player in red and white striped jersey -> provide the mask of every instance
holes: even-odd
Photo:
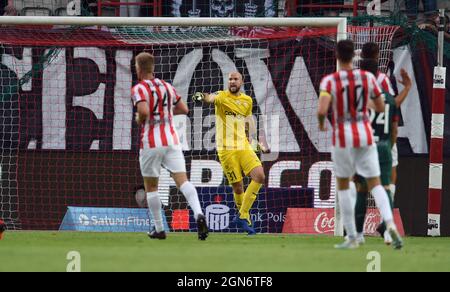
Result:
[[[342,70],[327,76],[323,78],[320,87],[321,92],[325,92],[332,96],[331,102],[332,102],[333,113],[332,122],[334,127],[333,134],[333,145],[342,148],[356,148],[369,146],[373,144],[373,136],[371,126],[368,117],[368,107],[369,99],[377,100],[382,94],[381,90],[376,81],[375,77],[369,72],[356,69],[358,70]]]
[[[320,130],[325,131],[325,121],[330,105],[332,105],[333,142],[332,155],[335,173],[337,180],[339,205],[341,209],[344,226],[348,236],[344,243],[336,246],[336,248],[358,248],[356,237],[355,215],[356,189],[350,187],[351,178],[357,173],[366,178],[367,182],[382,216],[394,240],[394,247],[401,248],[402,242],[396,228],[386,192],[380,182],[380,170],[377,151],[368,115],[367,108],[370,102],[377,112],[384,112],[384,98],[381,90],[377,83],[374,75],[369,72],[353,69],[352,62],[354,55],[354,44],[351,40],[338,41],[336,53],[340,70],[323,78],[320,87],[320,92],[318,115]]]
[[[137,104],[142,101],[146,101],[149,108],[149,116],[141,129],[140,146],[141,149],[150,149],[160,147],[176,146],[180,144],[178,135],[173,124],[173,111],[174,107],[184,113],[186,109],[186,105],[182,103],[182,99],[178,96],[174,87],[170,84],[157,78],[150,80],[143,80],[133,87],[132,94],[134,103]]]
[[[196,188],[187,179],[184,155],[183,155],[178,135],[173,123],[173,115],[188,113],[188,108],[181,98],[177,94],[175,88],[165,81],[155,78],[154,73],[154,57],[147,53],[140,53],[136,58],[136,69],[139,82],[132,90],[132,100],[137,109],[136,116],[136,122],[141,126],[140,145],[140,166],[147,195],[147,202],[155,223],[154,230],[149,233],[149,237],[153,239],[166,239],[161,212],[161,204],[158,192],[158,186],[161,167],[165,168],[169,171],[177,186],[186,198],[193,211],[198,227],[198,238],[204,241],[208,235],[208,229],[205,217],[202,212]]]

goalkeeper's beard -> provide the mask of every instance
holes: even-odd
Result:
[[[235,86],[231,86],[230,85],[229,90],[232,94],[236,94],[240,91],[240,87]]]

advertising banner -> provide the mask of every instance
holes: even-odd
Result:
[[[287,211],[286,220],[282,232],[284,233],[307,234],[323,234],[334,235],[335,219],[334,209],[319,209],[297,208],[289,208]],[[368,209],[364,226],[364,232],[366,235],[373,236],[378,235],[376,230],[381,221],[381,217],[378,209]],[[399,232],[403,236],[405,235],[399,209],[394,209],[394,219]]]
[[[148,232],[153,224],[153,220],[147,209],[115,208],[98,208],[76,207],[68,207],[67,212],[60,226],[60,230],[65,231],[78,231],[101,232]],[[164,214],[162,214],[165,230],[170,231]]]

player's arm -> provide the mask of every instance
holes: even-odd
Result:
[[[249,137],[249,142],[252,143],[253,141],[257,141],[257,130],[255,122],[252,115],[246,117],[246,124],[248,125]]]
[[[379,96],[373,99],[372,100],[372,104],[374,111],[380,113],[385,111],[385,105],[384,96],[385,95],[381,94]]]
[[[400,75],[401,73],[402,80],[399,80],[399,84],[400,83],[404,86],[403,90],[399,93],[395,99],[396,104],[397,108],[399,108],[406,98],[412,86],[412,82],[411,79],[406,70],[402,69],[401,70]]]
[[[319,123],[319,129],[322,131],[326,131],[325,122],[332,99],[332,97],[330,93],[324,90],[322,90],[319,97],[319,102],[317,115]]]
[[[143,91],[142,85],[138,85],[134,87],[133,86],[132,91],[131,98],[134,106],[136,107],[135,120],[138,125],[142,125],[150,115],[150,112],[148,104],[145,98],[144,89]]]
[[[173,109],[173,114],[176,115],[187,115],[189,112],[189,110],[185,102],[180,98],[176,103]]]
[[[193,95],[192,99],[196,102],[204,102],[210,104],[214,103],[217,96],[217,94],[213,93],[207,93],[197,92]]]
[[[392,147],[396,144],[398,136],[398,127],[400,118],[399,113],[399,108],[395,106],[395,104],[393,104],[392,115],[392,126],[391,137]],[[393,102],[395,103],[395,101]]]
[[[380,86],[377,82],[375,78],[371,73],[368,78],[372,88],[370,95],[372,103],[369,102],[369,106],[371,106],[375,111],[376,112],[380,113],[385,111],[385,100],[384,95]]]
[[[257,152],[261,151],[261,152],[265,153],[269,153],[270,151],[269,147],[268,147],[267,143],[263,143],[261,142],[266,142],[264,138],[259,141],[258,141],[256,124],[252,115],[250,115],[246,117],[246,124],[248,124],[249,137],[249,141],[253,149]]]
[[[148,105],[146,101],[144,100],[141,101],[136,104],[137,110],[135,118],[135,119],[138,125],[140,125],[144,123],[149,116],[150,114]]]
[[[398,123],[397,121],[393,121],[392,124],[391,140],[391,144],[393,147],[395,143],[396,145],[398,134]]]

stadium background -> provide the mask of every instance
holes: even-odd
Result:
[[[84,86],[74,86],[81,91],[66,93],[67,119],[67,132],[64,143],[52,140],[49,145],[56,142],[58,150],[47,148],[43,136],[42,121],[46,111],[42,109],[43,76],[32,76],[31,88],[19,91],[21,98],[27,101],[20,110],[20,116],[13,115],[21,122],[5,122],[1,131],[4,149],[19,147],[17,177],[3,178],[2,185],[14,180],[18,180],[18,202],[8,202],[19,207],[19,217],[28,219],[22,222],[24,229],[58,228],[68,205],[75,203],[81,205],[128,207],[133,198],[135,188],[141,185],[138,166],[135,160],[137,129],[133,129],[131,149],[113,150],[113,111],[114,90],[111,81],[117,78],[114,57],[117,50],[138,52],[143,47],[121,45],[111,46],[106,50],[106,72],[100,73],[95,63],[86,56],[76,59],[73,54],[75,44],[68,44],[64,51],[67,61],[89,70],[89,74],[68,67],[66,74],[67,80]],[[412,41],[407,38],[410,43],[411,62],[417,85],[418,100],[415,106],[421,109],[422,126],[409,128],[399,142],[400,164],[396,206],[400,208],[404,222],[406,233],[412,235],[426,235],[428,168],[428,150],[431,114],[432,68],[436,62],[435,52],[427,49],[426,39]],[[313,154],[317,151],[305,132],[301,122],[293,109],[296,105],[291,103],[285,92],[287,80],[276,76],[282,71],[290,71],[292,64],[291,55],[306,56],[301,47],[280,55],[276,53],[277,49],[294,46],[276,42],[270,42],[271,57],[269,62],[280,65],[269,67],[281,103],[286,112],[290,126],[297,137],[293,143]],[[104,102],[105,114],[102,119],[98,119],[92,109],[73,105],[73,96],[89,95],[101,83],[106,84]],[[314,160],[282,151],[279,160],[303,160],[301,174],[291,171],[281,179],[281,187],[288,187],[294,182],[289,179],[296,177],[306,178],[310,167],[314,162],[330,160],[328,154],[313,155]],[[4,55],[22,56],[23,47],[18,46],[12,51],[0,50],[1,61],[0,68],[2,77],[1,92],[8,92],[5,88],[13,88],[18,83],[15,74],[5,64]],[[442,223],[442,235],[450,235],[450,178],[446,177],[448,172],[444,172]],[[305,58],[306,66],[315,89],[323,73],[333,71],[331,67],[318,69],[317,58]],[[18,145],[7,143],[12,140],[6,125],[20,123],[21,134]],[[446,163],[450,158],[450,123],[447,115],[445,131],[445,149]],[[317,54],[333,55],[329,45],[321,42],[314,44],[302,44],[304,49],[313,46],[320,48]],[[211,84],[211,91],[217,90],[223,79],[219,69],[205,84]],[[99,149],[106,158],[99,162],[97,153],[89,150],[93,140],[99,140]],[[136,170],[117,178],[114,171],[123,167],[123,161],[130,161],[130,165],[124,168]],[[249,79],[248,69],[244,69],[247,91],[252,95],[254,86]],[[400,34],[394,39],[393,47],[402,47],[405,43],[405,36]],[[74,198],[77,193],[81,195],[74,201],[67,201],[56,198],[46,189],[56,192],[62,197]],[[83,167],[90,164],[96,166],[97,173],[82,174]],[[80,184],[72,185],[65,183],[75,173],[80,175]],[[209,152],[202,148],[191,151],[187,156],[205,155]],[[85,193],[85,188],[101,190],[106,195]],[[180,55],[179,49],[160,57],[169,58]],[[447,91],[446,113],[450,113],[450,95]],[[33,48],[33,55],[39,55],[46,47]],[[17,98],[14,88],[10,96],[5,96],[4,100]],[[447,49],[444,65],[448,68],[450,57]],[[189,92],[194,92],[199,84],[189,84]],[[412,114],[417,121],[417,113],[405,111],[402,116]],[[211,51],[203,50],[204,58],[210,58]],[[97,71],[98,78],[84,78]],[[99,38],[112,40],[106,32]],[[323,185],[323,194],[329,190],[329,185]],[[172,80],[173,76],[162,75],[163,79]],[[35,149],[30,149],[30,142],[35,143]],[[227,48],[218,46],[219,50],[226,52]],[[259,8],[259,14],[268,12]],[[271,167],[270,163],[265,166],[268,171]],[[306,181],[301,181],[300,185],[307,185]],[[181,14],[190,9],[186,6]],[[238,68],[247,68],[244,63]],[[36,65],[39,60],[32,60]],[[447,78],[447,89],[450,84]],[[159,67],[158,72],[164,71]]]

